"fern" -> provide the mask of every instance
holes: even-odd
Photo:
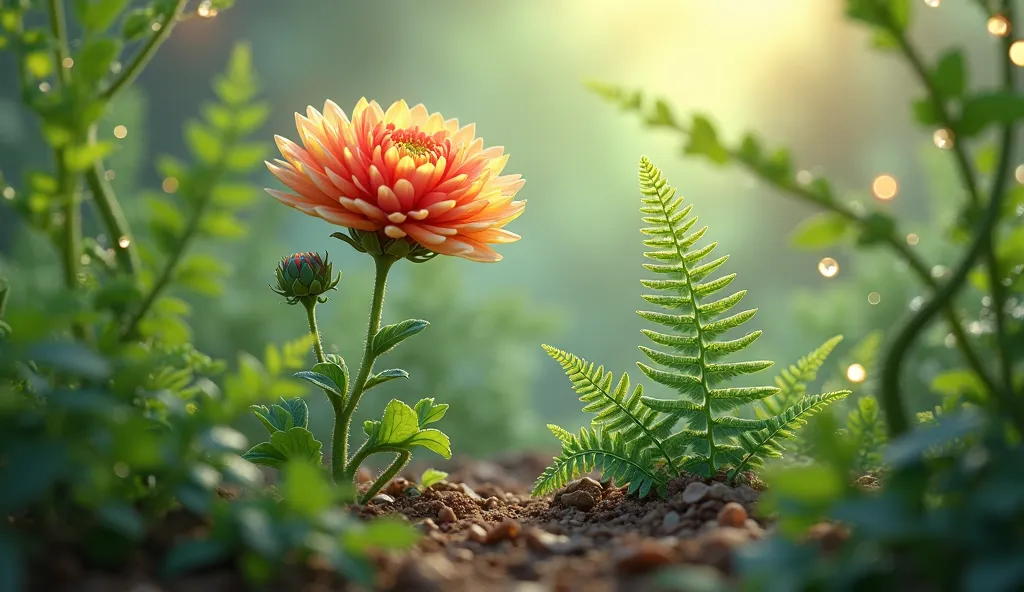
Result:
[[[842,336],[837,336],[828,340],[812,352],[797,361],[795,365],[783,370],[775,380],[776,385],[780,388],[778,393],[761,401],[761,406],[756,410],[757,416],[761,418],[777,415],[786,409],[800,401],[806,396],[807,384],[815,380],[818,371],[835,348],[843,340]]]
[[[629,484],[628,493],[637,492],[643,498],[654,488],[663,495],[667,492],[667,479],[656,470],[651,451],[638,440],[628,443],[619,433],[590,428],[582,428],[578,436],[570,433],[557,426],[549,425],[549,429],[561,440],[563,445],[562,454],[554,459],[553,463],[536,480],[532,495],[542,495],[563,487],[572,479],[580,475],[599,469],[603,476],[619,486]]]
[[[864,472],[881,468],[882,464],[882,449],[887,443],[887,431],[876,400],[873,396],[864,396],[857,400],[857,406],[849,412],[844,430],[846,438],[855,443],[858,453],[855,466],[860,471]]]
[[[647,302],[662,307],[666,312],[638,311],[641,317],[664,328],[642,331],[656,347],[639,347],[653,364],[637,363],[647,377],[678,392],[679,398],[665,399],[645,396],[639,384],[631,390],[629,376],[624,373],[616,383],[612,373],[579,357],[550,346],[543,347],[563,367],[587,412],[595,413],[591,428],[584,428],[578,436],[554,425],[548,426],[562,444],[562,453],[535,483],[534,495],[552,492],[579,475],[598,469],[615,483],[629,483],[629,490],[644,496],[653,490],[665,494],[668,480],[688,471],[708,478],[724,468],[733,468],[733,477],[746,466],[762,466],[764,459],[782,454],[781,440],[792,437],[792,431],[827,405],[849,394],[847,390],[804,398],[805,386],[839,339],[832,339],[784,374],[779,386],[724,386],[731,379],[763,371],[773,364],[769,361],[721,361],[751,345],[762,333],[754,330],[733,338],[723,337],[752,319],[755,309],[732,313],[746,293],[742,290],[723,297],[718,295],[737,277],[733,273],[709,280],[728,259],[724,256],[708,260],[717,243],[697,247],[708,227],[693,230],[698,220],[648,159],[641,159],[639,175],[647,248],[646,257],[656,262],[643,266],[661,277],[640,282],[655,293],[642,295]],[[738,409],[764,399],[776,396],[764,407],[777,410],[754,419],[739,418]],[[685,420],[685,429],[675,429],[680,420]]]

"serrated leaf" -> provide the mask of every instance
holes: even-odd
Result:
[[[388,325],[380,329],[374,337],[372,350],[374,355],[378,357],[389,351],[406,339],[420,332],[430,324],[425,320],[409,319],[396,324]]]
[[[282,402],[278,406],[286,411],[293,420],[293,425],[302,428],[308,428],[308,406],[305,400],[300,397],[286,399],[282,398]]]
[[[799,223],[792,233],[790,242],[793,247],[810,250],[830,247],[842,241],[849,228],[849,222],[841,215],[831,212],[826,212],[813,215]]]
[[[364,391],[394,379],[403,378],[409,378],[409,374],[405,370],[399,369],[388,369],[377,373],[368,378]]]
[[[449,404],[434,404],[434,398],[425,398],[416,403],[414,410],[416,411],[419,427],[425,426],[431,423],[434,423],[442,419],[449,407]]]
[[[280,468],[287,460],[286,456],[269,442],[263,442],[254,446],[242,455],[242,458],[252,463],[266,466],[274,468]]]
[[[202,163],[209,166],[217,165],[224,153],[224,147],[220,137],[215,130],[197,121],[190,121],[185,124],[185,141],[191,153]]]
[[[375,443],[379,445],[396,445],[404,443],[418,432],[420,426],[416,412],[405,403],[396,399],[392,399],[387,406],[375,434]]]
[[[329,378],[334,384],[337,389],[330,392],[337,395],[343,400],[346,398],[349,388],[349,371],[345,362],[342,358],[338,357],[335,361],[330,361],[322,363],[318,363],[313,366],[313,371]]]
[[[271,435],[270,444],[288,460],[310,461],[319,465],[322,459],[322,443],[316,440],[310,431],[302,427],[293,427],[288,430],[276,432]]]
[[[408,440],[405,446],[409,447],[414,446],[420,446],[428,449],[440,455],[446,459],[450,459],[452,454],[449,437],[438,429],[430,428],[421,430]]]
[[[292,376],[305,380],[327,392],[337,397],[344,398],[346,395],[340,386],[330,377],[320,372],[314,371],[301,371],[296,373]]]

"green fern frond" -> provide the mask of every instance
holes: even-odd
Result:
[[[773,365],[770,361],[722,362],[715,361],[743,350],[760,336],[760,331],[752,331],[736,339],[720,340],[720,336],[740,327],[755,315],[754,309],[731,313],[747,293],[741,290],[722,297],[716,295],[733,281],[735,273],[705,282],[726,263],[728,256],[710,258],[718,243],[712,242],[702,247],[695,247],[707,232],[707,227],[695,228],[698,217],[690,215],[693,206],[686,205],[656,167],[644,157],[639,167],[643,220],[648,226],[641,231],[650,237],[643,242],[650,249],[644,256],[657,262],[643,265],[648,270],[666,277],[642,282],[644,286],[660,293],[643,295],[644,299],[672,312],[638,311],[642,318],[667,328],[669,332],[643,331],[655,345],[670,348],[672,353],[648,347],[639,348],[657,367],[642,363],[637,365],[649,378],[676,391],[681,398],[674,400],[642,397],[641,401],[649,408],[663,413],[686,412],[689,429],[673,435],[666,442],[675,452],[691,454],[677,457],[684,469],[706,476],[713,475],[737,447],[735,437],[743,432],[762,428],[762,424],[742,422],[726,415],[742,405],[773,395],[779,390],[775,387],[728,388],[719,386],[736,377],[759,372]]]
[[[857,400],[857,405],[848,414],[845,427],[846,437],[855,444],[858,452],[857,469],[863,471],[876,470],[882,467],[882,449],[887,442],[887,433],[883,418],[880,413],[878,404],[875,398],[871,396],[864,396]]]
[[[763,399],[762,406],[756,409],[757,416],[763,418],[775,416],[781,413],[805,397],[808,384],[816,379],[818,371],[832,352],[844,338],[840,335],[831,338],[816,349],[782,371],[775,379],[775,384],[779,387],[779,392],[771,397]]]
[[[691,410],[680,408],[661,412],[645,406],[641,403],[643,388],[638,384],[630,393],[630,381],[628,375],[624,373],[616,384],[612,373],[577,356],[545,344],[543,349],[562,366],[584,406],[583,411],[596,414],[592,421],[594,427],[600,427],[606,432],[615,432],[627,445],[637,441],[642,447],[653,447],[653,453],[663,458],[672,471],[677,471],[672,459],[662,446],[660,440],[668,436],[679,419],[688,413],[697,412],[696,408]],[[557,436],[565,443],[561,435],[556,431]]]
[[[738,439],[744,454],[736,463],[731,475],[732,480],[747,467],[759,467],[763,465],[766,458],[780,458],[784,449],[782,441],[794,438],[794,430],[806,424],[807,420],[830,404],[847,397],[851,391],[838,391],[806,397],[776,416],[761,420],[766,425],[757,431],[744,431],[740,433]]]
[[[563,487],[571,481],[596,469],[618,486],[629,484],[628,492],[644,497],[653,489],[664,495],[667,491],[667,480],[656,471],[650,448],[643,446],[638,439],[629,444],[617,433],[590,428],[582,428],[578,437],[556,427],[551,430],[568,436],[563,442],[562,452],[535,482],[532,495],[545,495]]]

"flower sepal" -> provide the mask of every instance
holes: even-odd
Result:
[[[270,286],[274,292],[286,298],[286,302],[291,305],[301,302],[313,300],[322,303],[328,299],[322,295],[328,291],[336,289],[341,277],[341,271],[334,277],[333,267],[329,260],[329,254],[321,258],[318,253],[306,252],[283,258],[275,270],[277,281],[277,287]]]
[[[394,257],[396,260],[404,258],[415,263],[420,263],[428,261],[436,257],[437,253],[405,238],[395,239],[388,237],[383,237],[376,232],[362,231],[354,229],[349,229],[349,233],[335,232],[331,236],[345,242],[361,253],[367,253],[375,257],[386,256]]]

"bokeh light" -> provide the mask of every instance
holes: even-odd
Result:
[[[818,268],[819,273],[826,278],[832,278],[838,273],[839,269],[838,263],[834,258],[826,257],[819,261]]]
[[[846,374],[848,381],[855,383],[862,383],[866,378],[866,369],[860,364],[855,363],[850,365],[847,369]]]
[[[886,201],[895,197],[898,191],[898,181],[891,175],[887,174],[883,174],[876,177],[872,184],[872,191],[875,197],[881,200]]]

